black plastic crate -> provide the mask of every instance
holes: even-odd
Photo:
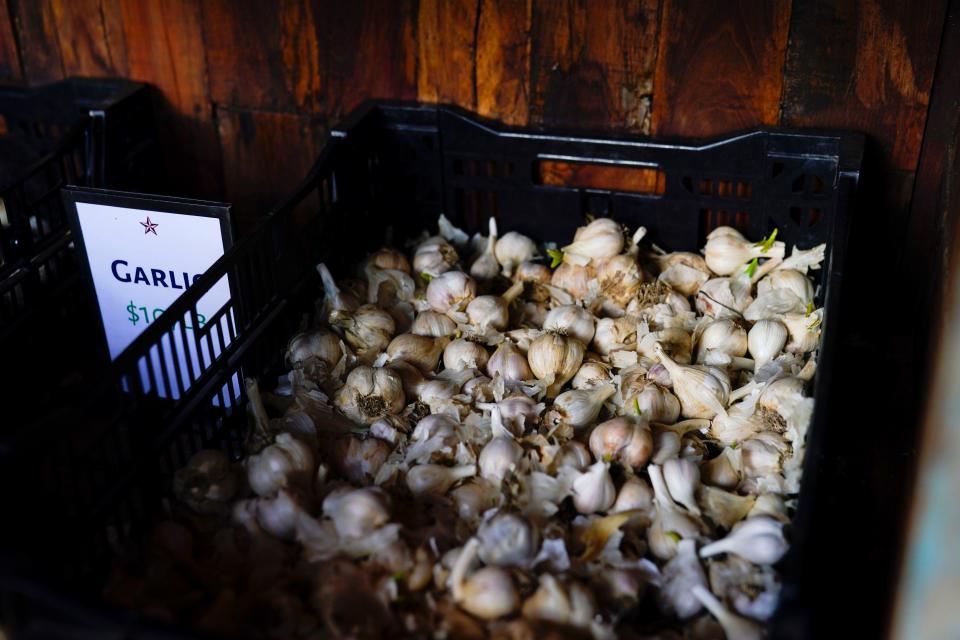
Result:
[[[705,142],[647,140],[548,133],[503,127],[448,106],[373,103],[363,106],[333,132],[317,163],[294,193],[260,222],[254,231],[226,253],[115,361],[102,391],[82,415],[44,425],[44,437],[9,442],[4,469],[42,478],[44,512],[54,522],[71,521],[72,536],[41,535],[57,529],[40,515],[17,539],[23,559],[9,563],[3,579],[19,628],[26,632],[52,616],[79,629],[121,632],[133,637],[148,637],[161,628],[96,603],[101,582],[116,549],[137,540],[170,496],[172,474],[202,447],[218,447],[238,456],[245,424],[244,398],[238,397],[229,381],[239,373],[268,380],[283,371],[283,350],[321,289],[313,266],[322,259],[336,271],[389,240],[395,244],[433,224],[441,211],[468,231],[483,229],[488,215],[496,215],[501,232],[518,229],[540,240],[565,240],[587,215],[612,217],[630,226],[645,225],[653,242],[670,250],[696,250],[712,227],[730,223],[756,238],[777,229],[787,245],[829,244],[817,292],[826,309],[815,394],[817,405],[809,434],[800,507],[793,524],[791,551],[781,563],[784,580],[781,607],[773,626],[776,637],[808,637],[806,600],[812,588],[803,574],[804,544],[817,494],[817,468],[832,461],[822,447],[832,360],[836,351],[836,314],[848,222],[858,178],[863,142],[861,134],[760,129]],[[142,391],[159,385],[152,368],[140,366],[167,353],[176,333],[197,342],[224,340],[222,355],[198,370],[161,369],[162,385],[181,394],[175,402]],[[198,300],[225,275],[240,294],[217,313],[230,325],[225,336],[217,335],[215,317],[189,336],[181,327],[196,317]],[[598,164],[638,174],[638,192],[569,184],[580,170]],[[566,168],[557,185],[556,162]]]
[[[157,172],[157,148],[148,86],[126,80],[74,78],[35,88],[0,87],[0,312],[0,349],[8,359],[20,363],[18,367],[0,366],[0,388],[13,397],[29,396],[41,401],[43,394],[32,393],[28,381],[43,370],[36,368],[52,359],[89,363],[92,354],[85,350],[91,341],[82,338],[95,328],[95,312],[78,286],[79,272],[59,188],[66,185],[100,186],[121,189],[148,189]],[[7,419],[20,422],[21,416],[13,411]]]

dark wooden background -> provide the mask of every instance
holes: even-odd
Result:
[[[677,0],[262,0],[0,0],[0,81],[41,83],[73,75],[129,77],[155,85],[169,192],[234,201],[244,227],[292,188],[312,164],[329,128],[367,97],[451,102],[508,123],[541,127],[561,126],[668,136],[712,136],[761,124],[856,129],[869,135],[860,206],[853,224],[844,303],[840,309],[843,345],[835,382],[831,447],[841,461],[821,484],[830,495],[820,517],[842,519],[820,528],[822,550],[810,564],[821,569],[823,628],[834,637],[848,624],[849,637],[873,637],[885,618],[891,580],[898,564],[897,545],[915,457],[919,419],[948,261],[948,244],[960,192],[956,158],[960,133],[960,4],[957,0],[767,0],[704,2]],[[847,609],[854,597],[866,604],[856,612]]]

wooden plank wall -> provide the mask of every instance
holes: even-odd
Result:
[[[854,224],[842,317],[845,349],[836,379],[848,380],[862,374],[857,358],[870,359],[871,369],[888,371],[888,383],[901,398],[872,423],[869,439],[843,422],[859,419],[849,397],[838,410],[833,449],[861,463],[826,481],[847,487],[833,498],[836,510],[844,496],[864,495],[847,510],[872,524],[858,556],[837,541],[845,531],[827,527],[834,552],[824,555],[846,575],[866,575],[874,586],[864,597],[884,611],[882,585],[896,567],[888,548],[897,540],[897,517],[910,485],[902,481],[914,462],[916,428],[930,336],[908,321],[862,321],[863,309],[884,310],[895,299],[921,319],[932,317],[943,286],[946,244],[941,234],[956,211],[944,208],[944,172],[954,167],[960,119],[956,115],[956,19],[947,20],[948,0],[733,0],[709,3],[686,0],[225,0],[0,0],[0,81],[41,83],[73,75],[126,76],[154,84],[170,193],[234,201],[243,228],[293,187],[316,157],[327,130],[367,97],[451,102],[511,124],[583,128],[665,136],[711,136],[762,124],[855,129],[869,134],[861,210]],[[883,615],[854,616],[842,609],[844,576],[822,598],[834,601],[841,619],[857,620],[856,636],[865,637]]]

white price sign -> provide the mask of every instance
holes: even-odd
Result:
[[[229,205],[156,196],[149,196],[91,189],[72,188],[64,191],[64,197],[74,218],[75,243],[82,260],[86,263],[97,301],[109,357],[114,360],[217,260],[231,243]],[[222,314],[214,325],[208,324],[231,299],[230,284],[225,276],[198,301],[196,318],[186,315],[172,333],[163,337],[165,368],[168,376],[180,376],[179,384],[167,385],[161,372],[161,350],[155,347],[150,353],[151,365],[144,359],[140,364],[143,390],[164,397],[179,398],[179,387],[188,388],[187,366],[193,369],[194,377],[220,353],[220,343],[230,344],[228,323],[235,321],[231,313]],[[157,389],[151,388],[148,366],[152,367]]]

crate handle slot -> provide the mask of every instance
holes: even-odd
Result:
[[[666,188],[666,173],[656,165],[550,157],[541,157],[534,161],[533,174],[533,183],[540,185],[569,188],[586,189],[653,195],[662,195]]]

